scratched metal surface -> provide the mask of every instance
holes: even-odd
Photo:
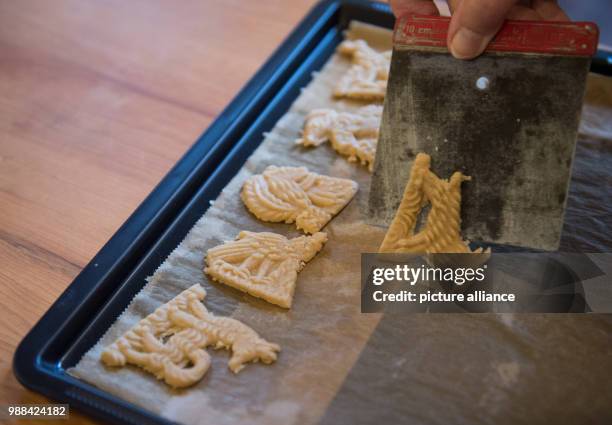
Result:
[[[462,185],[462,231],[469,240],[553,250],[558,248],[563,222],[563,216],[587,71],[588,59],[579,57],[513,55],[487,54],[475,61],[458,61],[447,54],[395,49],[391,66],[389,88],[390,95],[386,98],[370,198],[370,208],[374,224],[389,223],[401,199],[410,165],[418,152],[426,152],[432,157],[432,170],[445,179],[458,170],[472,177],[471,181]],[[486,87],[476,84],[484,77],[489,83]]]

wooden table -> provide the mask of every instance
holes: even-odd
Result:
[[[11,368],[12,356],[19,341],[216,116],[312,6],[315,0],[182,0],[178,2],[158,0],[23,0],[0,2],[0,324],[0,403],[44,403],[48,400],[23,388],[14,378]],[[69,423],[94,423],[73,410]]]

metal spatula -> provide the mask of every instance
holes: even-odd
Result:
[[[598,35],[597,25],[585,22],[563,23],[524,21],[507,21],[483,55],[474,60],[464,61],[453,58],[445,47],[449,18],[439,17],[411,16],[398,20],[394,32],[394,44],[387,92],[370,193],[369,210],[370,222],[388,226],[399,204],[412,162],[418,152],[425,152],[431,156],[432,169],[439,177],[448,178],[456,170],[473,177],[462,186],[462,226],[464,236],[471,240],[551,250],[558,248],[585,85],[591,57],[596,50]]]

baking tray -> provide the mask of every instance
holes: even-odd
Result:
[[[69,403],[71,407],[106,421],[125,424],[167,424],[172,422],[73,377],[66,373],[100,338],[146,283],[145,278],[151,275],[184,237],[263,139],[262,134],[273,127],[311,79],[313,72],[319,70],[333,53],[350,21],[356,20],[388,28],[393,26],[394,20],[386,4],[361,0],[323,0],[316,5],[235,98],[76,278],[21,342],[16,351],[13,362],[14,374],[23,385],[54,400]]]
[[[386,4],[363,0],[324,0],[317,4],[244,88],[93,259],[21,342],[14,356],[14,372],[21,383],[31,389],[105,421],[128,424],[166,424],[171,422],[69,375],[65,371],[76,364],[85,352],[95,344],[146,283],[145,278],[153,274],[155,270],[180,242],[263,139],[262,134],[272,128],[312,78],[312,72],[321,68],[333,53],[350,21],[356,20],[391,29],[394,20]]]

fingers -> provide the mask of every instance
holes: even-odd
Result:
[[[452,16],[447,40],[450,51],[456,58],[463,59],[471,59],[481,54],[484,50],[489,42],[499,30],[504,20],[516,4],[518,0],[462,0],[457,6]]]
[[[525,8],[529,8],[531,4],[531,0],[515,0],[514,4],[516,4],[513,9],[518,8],[516,7]],[[449,6],[449,8],[453,13],[457,10],[459,5],[462,1],[463,0],[446,0]]]
[[[517,20],[540,20],[542,19],[538,13],[532,8],[527,6],[521,5],[517,5],[512,7],[506,16],[506,19]]]
[[[569,18],[566,14],[557,3],[557,1],[553,0],[534,0],[532,6],[535,11],[540,15],[541,19],[552,21],[569,21]]]
[[[457,10],[458,6],[461,2],[461,0],[447,0],[447,3],[451,12],[452,13],[453,13]]]
[[[396,17],[398,17],[410,14],[433,15],[439,15],[438,10],[433,1],[434,0],[389,0],[390,5],[393,12]]]
[[[505,19],[532,20],[567,21],[570,19],[559,6],[555,0],[448,0],[449,6],[453,13],[450,24],[447,42],[451,53],[457,58],[464,59],[471,59],[481,54],[491,40],[499,30]],[[398,17],[408,14],[439,15],[438,9],[432,0],[389,0],[393,13]]]

